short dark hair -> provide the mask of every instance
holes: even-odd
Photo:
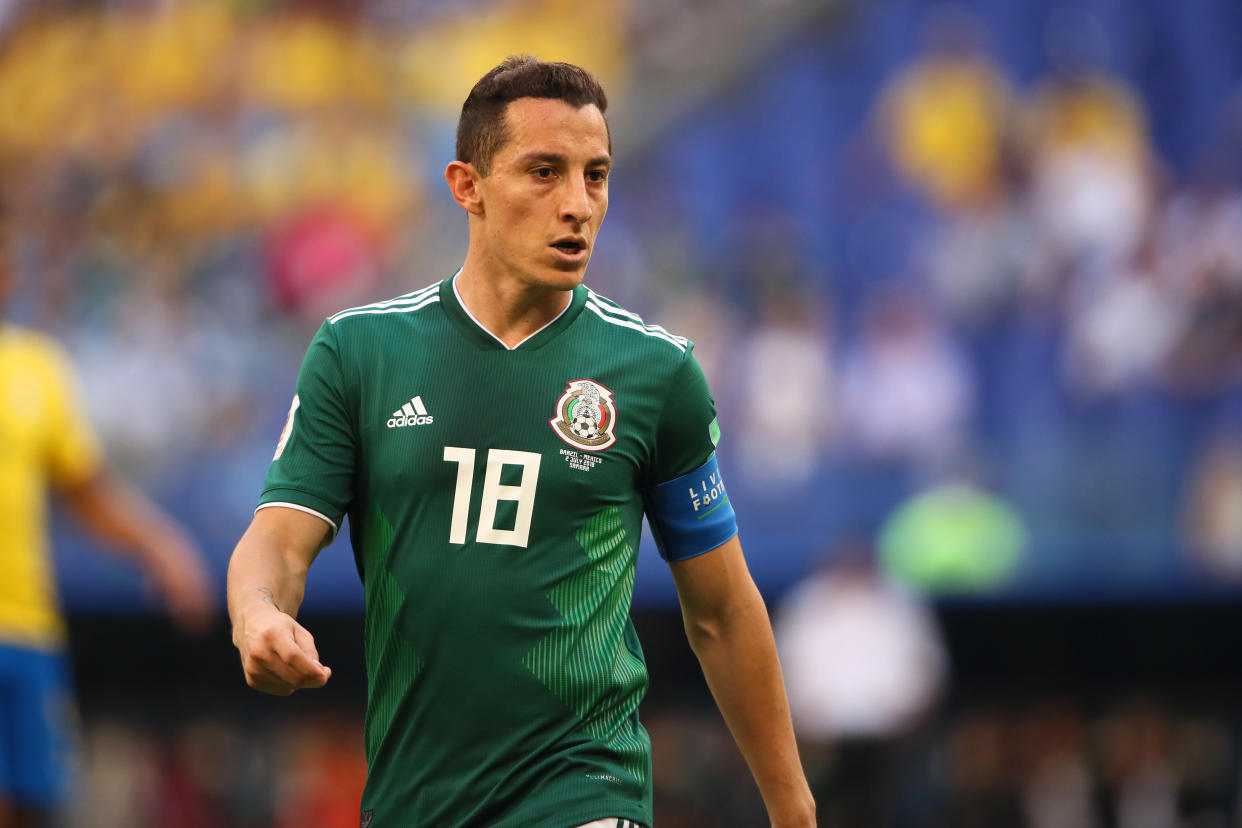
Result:
[[[509,140],[505,114],[508,103],[526,97],[562,100],[578,109],[593,103],[603,114],[607,108],[607,98],[597,79],[588,71],[578,66],[562,62],[545,62],[529,55],[517,55],[508,57],[482,77],[471,90],[463,105],[458,125],[456,141],[456,159],[471,164],[483,175],[488,175],[493,157]]]

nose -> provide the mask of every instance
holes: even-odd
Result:
[[[579,224],[588,222],[593,214],[593,210],[588,192],[586,181],[584,177],[570,177],[566,185],[560,212],[562,221]]]

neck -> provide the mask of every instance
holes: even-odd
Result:
[[[468,257],[454,282],[462,304],[480,325],[509,348],[513,348],[547,325],[563,313],[572,300],[572,290],[523,284],[513,279],[496,278]]]

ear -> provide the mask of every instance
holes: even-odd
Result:
[[[469,213],[476,215],[484,215],[482,194],[479,185],[482,179],[472,164],[455,160],[447,165],[445,172],[445,178],[454,200]]]

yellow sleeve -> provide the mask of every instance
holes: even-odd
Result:
[[[99,473],[102,465],[102,453],[96,436],[89,422],[88,415],[80,393],[77,377],[67,354],[58,346],[51,346],[48,351],[46,378],[47,384],[47,400],[46,461],[49,479],[59,488],[71,488],[87,481]]]

